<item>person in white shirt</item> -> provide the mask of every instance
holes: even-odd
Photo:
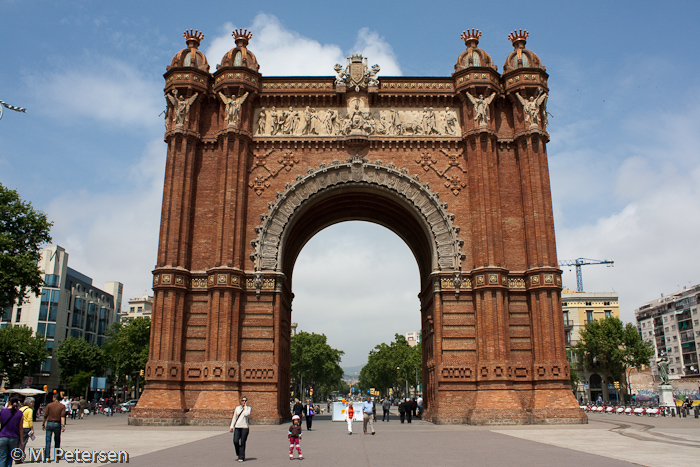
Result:
[[[230,432],[234,432],[233,442],[238,460],[238,462],[243,462],[245,459],[245,448],[249,430],[249,418],[251,411],[251,407],[247,406],[247,398],[242,396],[240,405],[236,407],[230,427]]]

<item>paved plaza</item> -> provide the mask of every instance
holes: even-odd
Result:
[[[375,422],[376,436],[362,435],[362,423],[355,422],[353,436],[347,434],[345,423],[330,421],[329,416],[316,416],[311,432],[304,431],[302,446],[304,461],[288,459],[287,424],[279,426],[252,426],[248,440],[246,465],[274,466],[303,464],[309,466],[397,466],[414,465],[449,466],[592,466],[696,466],[700,457],[700,419],[658,418],[601,414],[591,416],[589,425],[565,426],[546,426],[492,427],[457,425],[436,425],[418,420],[410,424],[401,424],[396,417],[388,423],[379,421]],[[129,453],[129,464],[137,466],[168,467],[183,465],[212,466],[230,466],[235,458],[231,435],[226,427],[144,427],[128,426],[125,413],[110,417],[93,415],[83,420],[68,420],[68,427],[63,436],[62,448],[66,450],[122,450]],[[40,425],[37,440],[29,442],[29,447],[38,448],[44,443]]]

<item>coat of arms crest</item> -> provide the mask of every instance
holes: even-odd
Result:
[[[347,59],[347,65],[344,69],[341,64],[336,64],[334,68],[337,74],[336,81],[336,85],[355,87],[355,92],[359,92],[360,88],[365,88],[369,86],[378,86],[379,82],[376,76],[380,69],[379,65],[373,65],[370,69],[367,65],[367,59],[360,54],[354,54]]]

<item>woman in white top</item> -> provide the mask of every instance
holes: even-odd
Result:
[[[236,407],[229,431],[234,433],[233,442],[238,460],[238,462],[243,462],[245,459],[245,446],[249,431],[249,423],[248,419],[252,410],[247,404],[247,398],[242,396],[240,405]]]

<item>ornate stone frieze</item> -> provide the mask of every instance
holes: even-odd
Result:
[[[314,107],[296,108],[292,106],[286,108],[262,107],[255,110],[255,136],[284,138],[295,137],[317,137],[342,136],[358,134],[391,137],[419,136],[424,137],[438,136],[443,137],[448,136],[461,137],[461,126],[456,112],[448,107],[437,109],[431,107],[417,108],[371,108],[361,99],[351,99],[346,107]]]
[[[268,212],[261,216],[262,224],[255,229],[259,236],[252,243],[254,251],[251,256],[256,272],[280,272],[281,260],[279,247],[285,228],[297,210],[304,202],[325,189],[343,185],[374,185],[389,191],[417,210],[431,235],[433,244],[435,270],[454,272],[459,270],[460,261],[463,257],[461,250],[462,242],[458,237],[459,229],[453,225],[453,216],[446,211],[447,205],[439,200],[439,196],[431,191],[427,183],[421,183],[417,176],[409,177],[407,169],[398,169],[392,164],[385,165],[380,161],[370,162],[359,156],[355,156],[344,162],[334,161],[329,165],[323,164],[317,169],[309,169],[306,175],[298,175],[294,183],[287,183],[285,191],[277,194],[276,200],[268,204],[269,208]]]

